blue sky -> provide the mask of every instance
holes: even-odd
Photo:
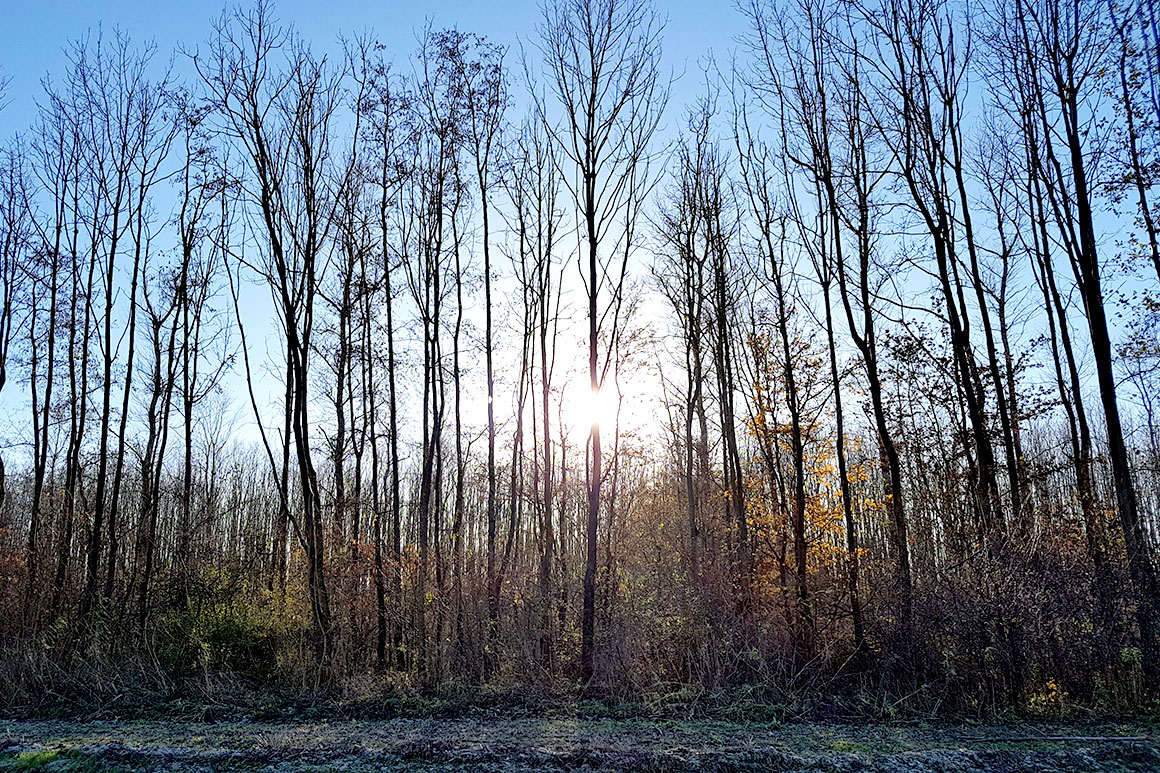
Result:
[[[119,26],[134,42],[155,41],[161,63],[180,44],[191,48],[209,36],[211,19],[219,15],[224,5],[212,1],[180,3],[169,0],[14,0],[4,13],[5,45],[0,52],[0,72],[11,78],[6,107],[0,114],[0,134],[7,136],[26,127],[35,116],[35,101],[42,95],[41,80],[47,73],[58,79],[65,69],[64,46],[103,26],[107,31]],[[513,49],[512,65],[521,41],[531,50],[541,13],[538,0],[412,2],[356,0],[281,0],[274,3],[277,18],[292,23],[317,51],[337,52],[336,37],[370,31],[393,51],[397,66],[404,66],[416,47],[416,36],[429,19],[435,28],[454,27],[484,35]],[[743,31],[746,21],[730,1],[710,2],[681,0],[657,3],[659,12],[669,20],[664,35],[664,62],[677,76],[684,74],[674,88],[667,124],[679,121],[685,105],[702,92],[701,62],[710,49],[725,68],[737,35]],[[176,69],[187,73],[187,64],[179,59]]]

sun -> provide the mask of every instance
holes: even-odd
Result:
[[[601,390],[593,391],[588,384],[579,385],[566,396],[562,407],[562,411],[574,441],[585,444],[594,424],[599,426],[602,437],[607,437],[617,430],[618,417],[623,424],[626,398],[622,401],[621,394],[614,384],[609,381]]]

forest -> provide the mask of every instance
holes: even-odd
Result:
[[[30,706],[152,684],[161,693],[214,680],[305,694],[354,695],[496,689],[664,702],[714,695],[980,712],[1155,709],[1160,681],[1160,15],[1150,0],[746,0],[724,9],[744,25],[732,55],[675,63],[664,56],[666,9],[650,0],[543,0],[532,40],[505,41],[431,24],[399,51],[366,33],[341,38],[340,55],[324,54],[267,0],[249,0],[210,19],[173,53],[108,28],[63,44],[69,66],[45,77],[31,126],[4,125],[0,161],[0,657],[1,706]]]

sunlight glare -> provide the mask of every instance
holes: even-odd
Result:
[[[571,423],[576,437],[585,441],[590,432],[594,423],[599,426],[602,436],[610,435],[616,427],[619,398],[616,388],[609,383],[604,389],[597,391],[586,388],[577,391],[578,398],[572,407]],[[567,404],[564,411],[568,411]]]

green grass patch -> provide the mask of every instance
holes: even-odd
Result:
[[[0,756],[0,770],[15,771],[51,771],[63,773],[109,773],[115,771],[125,771],[129,768],[109,764],[91,757],[77,750],[58,748],[25,751],[10,755]]]

